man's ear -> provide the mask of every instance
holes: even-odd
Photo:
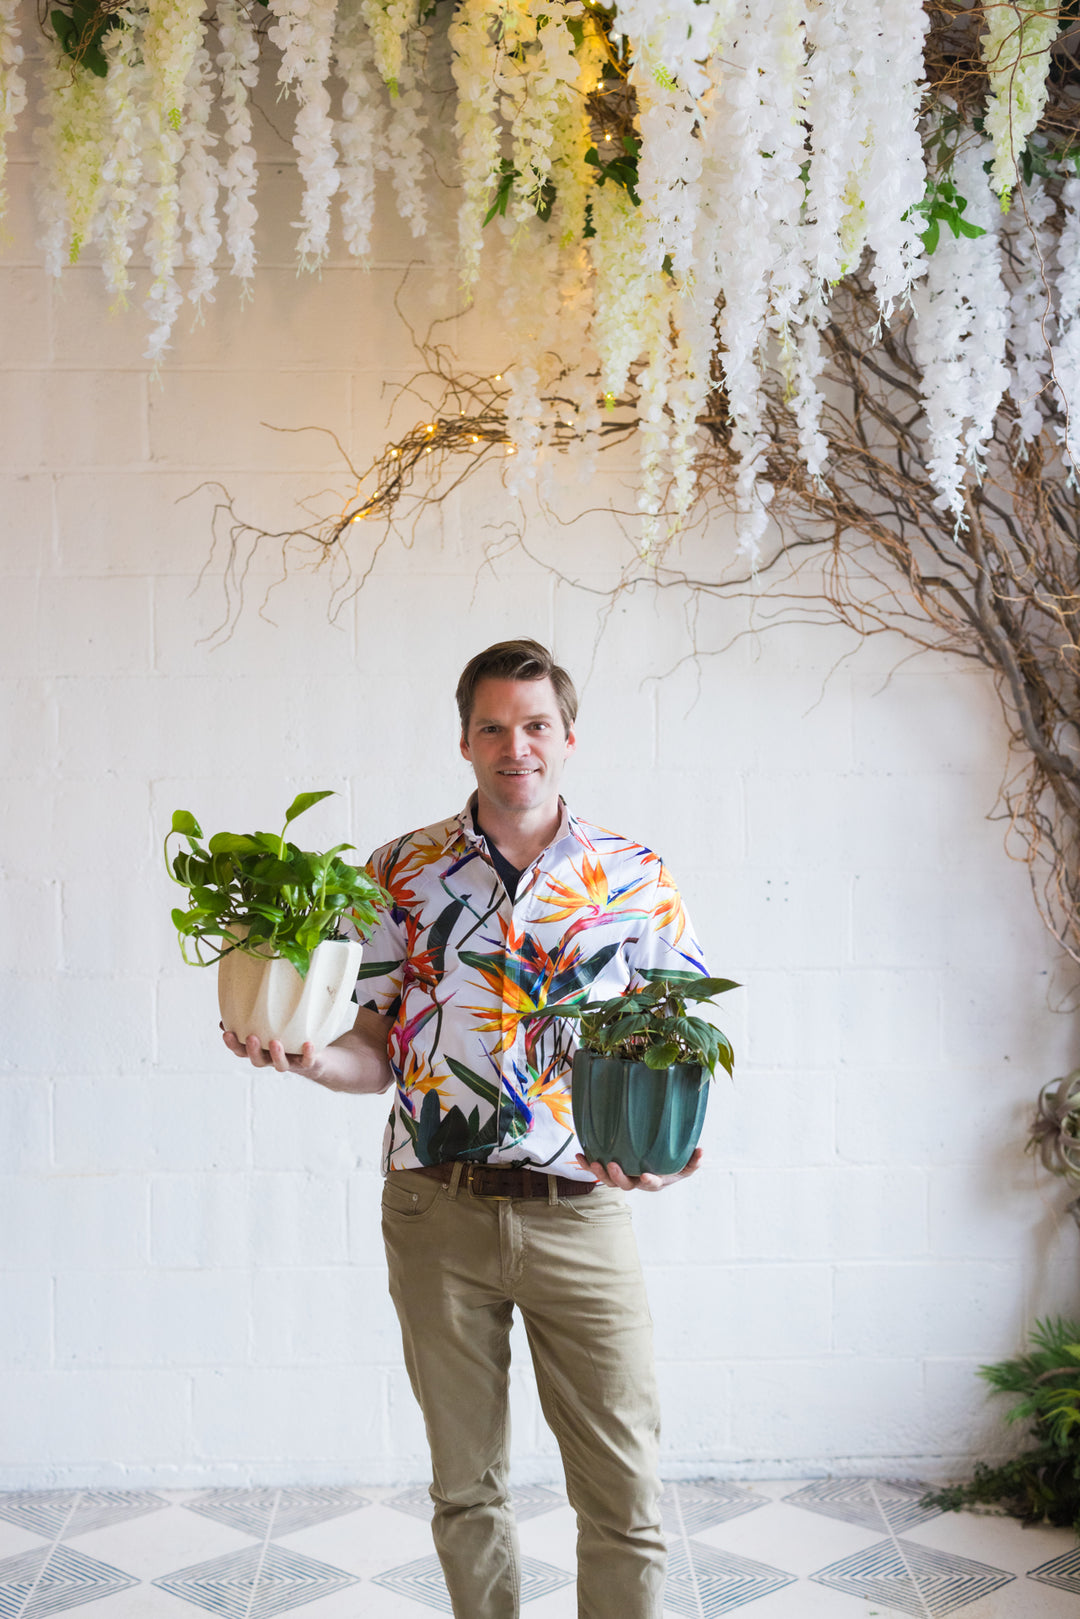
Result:
[[[576,736],[574,727],[572,724],[567,733],[566,742],[566,752],[568,756],[574,752],[576,748]]]
[[[471,756],[464,732],[462,732],[460,738],[459,747],[462,757],[471,762]]]

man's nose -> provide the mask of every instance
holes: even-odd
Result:
[[[531,743],[528,735],[524,732],[514,732],[511,736],[510,746],[513,757],[526,757],[530,751]]]

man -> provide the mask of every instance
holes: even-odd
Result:
[[[409,1376],[424,1415],[432,1456],[433,1535],[457,1619],[517,1619],[520,1559],[508,1492],[509,1333],[515,1304],[523,1314],[544,1414],[559,1441],[569,1497],[579,1519],[578,1619],[660,1619],[666,1556],[658,1510],[658,1411],[649,1313],[624,1192],[656,1189],[697,1170],[700,1148],[678,1176],[629,1178],[615,1164],[586,1163],[574,1135],[569,1096],[572,1025],[529,1015],[558,1002],[607,999],[655,971],[705,973],[677,891],[657,855],[640,845],[571,816],[558,790],[575,742],[576,694],[568,676],[536,641],[520,640],[491,646],[468,663],[457,688],[462,753],[474,770],[477,788],[463,813],[395,840],[373,854],[370,867],[394,898],[365,947],[356,1025],[324,1051],[288,1056],[276,1041],[267,1052],[224,1036],[233,1053],[345,1092],[397,1091],[384,1142],[383,1232]]]

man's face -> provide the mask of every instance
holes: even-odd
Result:
[[[461,736],[461,754],[472,764],[481,797],[506,813],[520,813],[555,804],[566,758],[575,750],[574,729],[566,734],[551,679],[547,677],[541,680],[483,679],[477,686],[467,736]]]

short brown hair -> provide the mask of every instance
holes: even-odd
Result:
[[[555,663],[551,653],[539,643],[531,639],[520,638],[494,644],[473,657],[464,668],[456,687],[456,698],[463,736],[467,738],[477,685],[487,678],[535,681],[551,678],[565,731],[568,735],[577,715],[578,701],[574,684],[565,670]]]

